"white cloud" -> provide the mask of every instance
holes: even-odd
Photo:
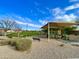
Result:
[[[16,20],[14,21],[18,24],[27,25],[26,23],[19,21]]]
[[[73,14],[69,14],[69,15],[66,14],[62,16],[57,16],[55,17],[56,21],[61,22],[75,22],[75,21],[77,17],[77,16]]]
[[[32,21],[30,18],[26,17],[16,16],[16,18],[19,18],[17,19],[27,22],[25,21],[29,22],[33,22]],[[14,16],[15,16],[15,15],[14,14]]]
[[[61,15],[65,14],[65,11],[59,8],[54,8],[56,9],[52,9],[52,13],[54,16]]]
[[[33,21],[29,18],[25,17],[25,20],[31,22]]]
[[[43,25],[47,23],[47,21],[45,20],[39,20],[39,22]]]
[[[34,27],[39,28],[42,26],[40,25],[33,24],[31,23],[27,23],[19,21],[16,20],[16,23],[23,25]]]
[[[78,2],[79,0],[69,0],[69,2]]]
[[[33,24],[31,19],[27,17],[21,17],[21,16],[14,15],[14,17],[17,17],[15,18],[16,23],[21,24],[21,25],[30,26],[30,27],[40,28],[41,26],[37,24]],[[17,20],[17,19],[19,19]],[[18,21],[19,20],[19,21]]]
[[[28,26],[39,28],[41,27],[41,25],[31,24],[33,23],[28,23]]]
[[[69,6],[64,9],[66,11],[75,9],[79,8],[79,3],[76,3],[76,4]]]
[[[24,18],[20,16],[14,15],[7,15],[9,16],[4,15],[2,16],[0,16],[0,19],[3,19],[7,17],[8,19],[13,20],[18,24],[20,25],[24,25],[24,28],[26,26],[30,26],[30,29],[32,26],[33,30],[35,28],[40,28],[41,26],[42,25],[34,24],[30,18],[26,17]]]
[[[64,9],[58,8],[60,7],[53,9],[52,8],[52,13],[53,17],[51,18],[55,19],[52,21],[59,22],[75,22],[75,20],[76,20],[78,16],[76,15],[75,14],[75,13],[66,14],[67,11],[74,9],[79,8],[79,3],[76,3],[76,4],[69,6]]]
[[[46,12],[45,11],[38,8],[37,7],[37,11],[41,13],[42,14],[46,14]]]

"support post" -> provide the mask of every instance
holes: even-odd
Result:
[[[50,39],[50,24],[48,22],[48,42]]]

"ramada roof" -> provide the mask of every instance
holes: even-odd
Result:
[[[48,23],[50,27],[67,27],[75,25],[79,25],[79,23],[75,23],[63,22],[48,22],[47,24],[40,28],[48,28]]]

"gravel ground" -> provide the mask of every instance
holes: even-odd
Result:
[[[64,44],[60,42],[55,40],[51,40],[48,42],[44,40],[45,41],[39,41],[41,42],[37,41],[33,41],[31,50],[28,51],[30,52],[20,52],[13,49],[12,47],[8,46],[0,46],[0,59],[71,59],[74,58],[72,59],[79,58],[79,47],[69,45],[65,44],[62,48],[60,45],[60,44]]]

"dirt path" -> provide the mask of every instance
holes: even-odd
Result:
[[[0,46],[0,59],[62,59],[75,58],[79,58],[79,47],[72,46],[68,45],[66,45],[63,47],[58,46],[62,43],[61,42],[54,40],[50,40],[49,42],[45,41],[37,42],[39,41],[33,41],[32,48],[30,52],[29,53],[27,52],[21,52],[14,50],[9,46]]]

